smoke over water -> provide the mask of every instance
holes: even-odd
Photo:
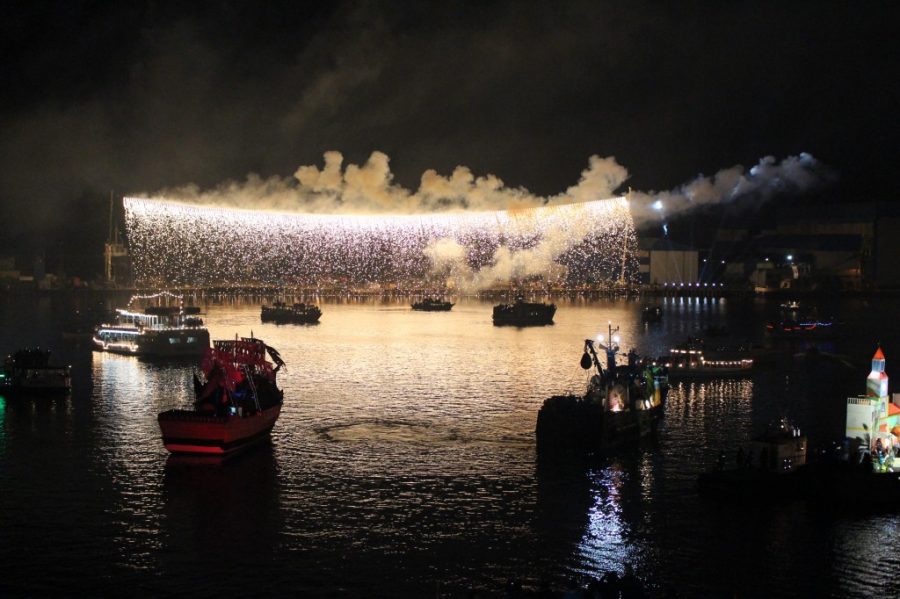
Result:
[[[627,197],[612,197],[630,175],[614,158],[591,157],[578,182],[556,196],[538,196],[525,189],[508,187],[494,175],[477,176],[461,165],[446,177],[428,169],[414,192],[394,183],[387,155],[375,151],[363,165],[346,164],[340,152],[326,152],[323,166],[300,166],[291,179],[251,177],[242,183],[230,182],[208,192],[192,187],[164,191],[159,199],[126,198],[126,223],[138,281],[154,285],[176,284],[371,285],[417,286],[425,283],[471,290],[536,280],[567,287],[633,279],[637,273],[635,222],[665,218],[692,208],[745,197],[766,198],[780,191],[801,191],[822,182],[824,169],[807,153],[778,162],[768,156],[748,171],[739,165],[664,192],[628,192]]]
[[[617,163],[614,157],[604,158],[592,156],[578,183],[556,196],[545,197],[536,195],[523,188],[507,187],[502,180],[493,175],[476,176],[466,166],[457,166],[450,175],[444,176],[430,169],[422,173],[417,191],[411,191],[395,183],[388,156],[381,152],[373,152],[364,164],[344,164],[342,153],[335,151],[325,152],[323,166],[310,165],[300,166],[291,178],[274,177],[266,179],[251,174],[244,182],[228,182],[214,189],[202,190],[194,186],[163,190],[153,196],[173,200],[215,206],[331,214],[407,214],[458,211],[485,211],[512,210],[611,198],[628,177],[627,169]]]

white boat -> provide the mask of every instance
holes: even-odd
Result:
[[[210,344],[209,333],[199,315],[199,309],[195,307],[185,307],[180,304],[175,306],[149,306],[140,311],[129,309],[117,309],[115,323],[98,325],[93,336],[94,350],[149,357],[200,357]]]

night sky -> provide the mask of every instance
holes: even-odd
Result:
[[[663,190],[736,164],[751,166],[768,154],[778,159],[808,151],[836,173],[831,193],[842,201],[897,200],[896,168],[900,161],[899,2],[686,2],[673,5],[645,2],[472,2],[468,3],[280,2],[3,2],[0,6],[0,196],[6,221],[0,252],[22,254],[39,251],[68,256],[71,271],[99,270],[109,193],[137,194],[190,184],[206,188],[250,174],[290,177],[300,164],[321,164],[324,151],[339,150],[348,162],[363,163],[375,149],[389,155],[396,183],[413,189],[429,167],[446,175],[458,164],[542,195],[555,194],[576,182],[591,155],[614,156],[632,174],[626,185],[643,190]]]

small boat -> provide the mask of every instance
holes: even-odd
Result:
[[[800,310],[801,306],[799,302],[800,301],[793,300],[785,302],[780,304],[781,310],[787,312],[796,312]]]
[[[556,309],[555,304],[525,302],[522,298],[518,298],[513,304],[501,304],[493,307],[493,312],[492,316],[493,324],[497,326],[510,325],[522,327],[527,326],[540,326],[553,324],[553,319]]]
[[[94,350],[129,355],[159,358],[186,357],[200,357],[209,346],[210,340],[209,333],[199,315],[199,307],[182,305],[180,301],[183,297],[167,293],[150,296],[155,299],[165,295],[179,300],[178,305],[170,306],[156,305],[146,306],[141,312],[130,308],[136,300],[147,299],[137,296],[132,297],[126,309],[116,309],[115,322],[100,325],[95,329],[93,340]]]
[[[667,380],[662,369],[640,358],[633,351],[629,352],[627,365],[616,365],[616,358],[619,348],[614,329],[610,325],[608,343],[604,344],[602,338],[597,341],[586,339],[581,364],[582,369],[593,371],[584,394],[580,396],[570,394],[553,396],[545,400],[537,415],[536,438],[539,452],[587,452],[602,451],[635,445],[643,438],[654,433],[663,414],[668,388]],[[598,356],[597,345],[606,352],[607,367],[603,368]]]
[[[641,313],[641,319],[643,323],[659,322],[662,318],[663,312],[661,306],[643,306]]]
[[[422,301],[413,303],[411,306],[413,310],[422,311],[450,311],[454,303],[447,301],[442,301],[434,298],[426,297]]]
[[[71,390],[71,366],[50,365],[50,351],[38,348],[32,349],[21,349],[6,357],[3,366],[0,370],[0,394],[18,395],[43,394],[68,394]]]
[[[180,454],[229,455],[268,437],[279,416],[283,401],[283,391],[277,387],[276,376],[284,362],[278,352],[258,339],[252,337],[232,340],[216,341],[206,352],[201,363],[203,378],[194,376],[195,403],[192,409],[175,409],[162,412],[157,416],[164,444],[170,452]],[[266,359],[267,352],[273,362]]]
[[[768,501],[794,498],[803,490],[807,457],[808,441],[798,428],[793,426],[783,419],[777,427],[771,427],[762,435],[753,439],[745,446],[741,445],[735,450],[733,466],[727,467],[727,453],[720,454],[715,470],[701,474],[698,479],[698,486],[701,493],[743,499],[757,499],[764,498]]]
[[[309,324],[318,323],[322,313],[320,308],[314,304],[296,303],[292,305],[288,305],[283,302],[277,301],[271,306],[262,306],[261,311],[261,318],[262,322],[273,322],[276,324]]]
[[[791,338],[822,338],[834,336],[836,333],[834,319],[820,319],[813,317],[798,317],[796,318],[786,318],[775,321],[771,321],[766,324],[766,332],[772,337],[788,339]]]

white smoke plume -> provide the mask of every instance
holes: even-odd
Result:
[[[793,192],[798,193],[813,189],[829,181],[832,177],[832,172],[808,153],[802,153],[798,156],[790,156],[779,162],[772,156],[764,157],[747,172],[741,164],[721,170],[711,177],[701,176],[673,190],[658,192],[630,192],[629,197],[632,202],[632,214],[636,220],[657,220],[703,206],[747,198],[764,201],[779,193]]]
[[[578,183],[558,195],[546,197],[536,195],[523,188],[507,187],[501,179],[493,175],[476,176],[466,166],[457,166],[449,176],[444,176],[431,169],[423,172],[417,191],[411,191],[395,183],[388,155],[374,151],[363,165],[344,164],[343,155],[335,150],[324,153],[324,166],[308,165],[300,166],[291,178],[274,177],[265,179],[251,173],[245,182],[227,182],[211,190],[202,190],[195,186],[164,190],[153,196],[214,206],[322,213],[406,214],[464,210],[479,211],[511,210],[557,204],[576,203],[612,197],[615,191],[628,177],[628,170],[617,163],[614,157],[592,156]]]
[[[521,187],[508,187],[495,175],[476,176],[466,166],[458,166],[448,177],[429,169],[422,174],[418,190],[411,191],[395,183],[388,155],[375,150],[363,165],[345,164],[340,151],[325,152],[323,166],[310,165],[300,166],[291,178],[261,178],[252,174],[243,183],[229,182],[211,190],[186,187],[161,193],[165,198],[216,206],[332,214],[408,214],[469,211],[501,211],[585,203],[612,197],[629,177],[629,172],[612,157],[591,156],[577,184],[554,196],[538,196]],[[748,197],[766,199],[779,192],[807,190],[827,180],[829,173],[811,155],[805,153],[778,161],[768,155],[748,171],[739,165],[721,170],[711,177],[701,176],[670,191],[652,192],[628,191],[632,233],[634,224],[666,218],[697,207]],[[541,275],[547,280],[565,277],[566,269],[557,262],[561,256],[583,242],[591,234],[586,221],[569,220],[563,225],[540,226],[541,234],[529,247],[516,249],[502,245],[496,249],[489,264],[474,272],[468,264],[467,248],[451,238],[435,240],[424,251],[432,263],[432,272],[451,279],[462,289],[484,289],[500,283]]]

